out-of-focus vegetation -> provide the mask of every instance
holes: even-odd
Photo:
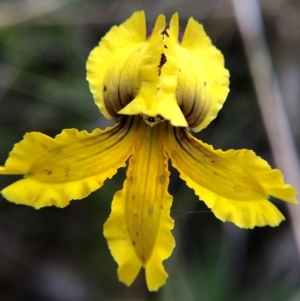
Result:
[[[102,227],[110,212],[110,205],[114,192],[121,188],[126,172],[122,170],[111,180],[107,180],[104,186],[84,200],[74,201],[65,209],[49,208],[38,210],[9,203],[0,196],[0,301],[74,301],[119,300],[142,301],[146,300],[169,301],[185,300],[216,301],[300,301],[300,269],[299,258],[286,209],[282,204],[277,204],[287,217],[287,221],[275,228],[265,227],[247,231],[220,222],[179,178],[176,171],[172,171],[170,191],[174,196],[172,215],[175,220],[176,249],[171,258],[166,261],[169,278],[166,285],[157,293],[147,293],[142,273],[132,287],[127,288],[117,280],[116,266],[110,254],[102,233]],[[94,104],[85,79],[85,63],[89,53],[111,26],[123,22],[134,10],[145,9],[150,29],[157,15],[163,13],[169,16],[175,11],[179,12],[183,30],[188,17],[192,16],[202,23],[213,42],[224,54],[227,68],[231,71],[231,92],[217,119],[197,137],[217,148],[251,148],[274,165],[267,138],[262,122],[246,59],[230,2],[197,0],[191,1],[139,1],[135,0],[113,1],[64,0],[48,1],[21,1],[1,0],[0,5],[0,163],[3,164],[14,143],[18,142],[27,131],[38,131],[53,136],[65,128],[74,128],[91,130],[97,127],[104,128],[109,124],[100,114]],[[269,47],[289,114],[293,134],[299,150],[300,86],[300,5],[297,0],[284,0],[270,1],[264,0],[261,5]],[[16,179],[11,177],[0,177],[0,190]]]

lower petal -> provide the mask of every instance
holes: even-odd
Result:
[[[224,152],[221,150],[214,150],[212,146],[206,144],[196,139],[182,129],[170,129],[166,145],[167,151],[172,161],[172,165],[180,172],[180,177],[185,180],[188,186],[194,189],[196,194],[201,198],[218,218],[223,221],[230,221],[243,228],[252,228],[256,226],[263,226],[267,225],[274,226],[278,225],[284,218],[277,208],[268,200],[268,196],[272,196],[281,200],[295,204],[297,203],[296,196],[297,193],[293,187],[284,183],[282,174],[279,170],[271,168],[266,161],[255,155],[254,151],[244,150],[229,150]]]
[[[169,181],[169,173],[167,169],[167,158],[163,148],[163,140],[165,132],[165,128],[164,123],[156,125],[152,128],[145,124],[141,125],[143,133],[135,151],[130,160],[127,175],[127,179],[125,180],[123,190],[117,192],[114,197],[111,214],[104,226],[104,234],[107,240],[112,254],[119,266],[118,271],[119,280],[129,286],[134,280],[142,267],[145,267],[146,278],[147,286],[150,291],[155,291],[166,282],[167,274],[164,269],[162,262],[171,255],[175,244],[174,239],[170,231],[173,227],[173,221],[170,216],[170,209],[172,202],[172,197],[168,194],[167,189]]]
[[[10,201],[20,204],[30,205],[38,209],[45,206],[49,206],[66,207],[71,199],[81,199],[102,186],[105,179],[110,178],[115,174],[118,168],[125,166],[125,162],[130,155],[137,140],[138,132],[138,121],[130,118],[119,123],[115,126],[102,131],[97,129],[90,134],[85,131],[78,132],[74,129],[65,130],[53,139],[43,134],[35,132],[26,134],[23,140],[15,145],[9,156],[4,167],[0,166],[0,174],[17,174],[24,175],[25,178],[14,183],[2,190],[3,196]]]

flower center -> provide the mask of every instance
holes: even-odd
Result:
[[[159,115],[152,117],[145,114],[140,114],[143,119],[145,123],[152,127],[157,124],[163,122],[165,119],[161,116]]]

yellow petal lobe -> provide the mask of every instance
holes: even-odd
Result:
[[[125,120],[115,126],[104,131],[97,129],[90,134],[85,131],[78,132],[74,129],[65,130],[53,139],[43,134],[35,132],[26,134],[23,140],[15,145],[9,156],[4,167],[0,167],[0,174],[21,174],[25,177],[2,190],[3,196],[10,201],[20,204],[30,205],[37,209],[46,206],[66,207],[71,199],[81,199],[102,186],[105,179],[110,178],[116,173],[118,168],[125,166],[125,162],[130,155],[137,140],[135,134],[139,126],[136,119],[129,118],[126,122]]]
[[[164,122],[151,128],[145,124],[141,126],[142,136],[130,160],[127,172],[127,179],[125,180],[123,190],[117,192],[114,197],[112,205],[112,211],[110,216],[104,226],[104,235],[106,238],[112,254],[119,266],[118,271],[119,280],[129,286],[133,282],[143,265],[145,269],[147,286],[150,291],[155,291],[165,283],[167,278],[167,274],[164,269],[162,261],[170,256],[175,245],[173,237],[170,231],[173,227],[173,221],[170,216],[170,209],[172,202],[172,197],[168,194],[167,189],[169,181],[169,173],[167,169],[167,158],[163,148],[163,140],[166,132]]]
[[[156,18],[155,24],[153,28],[152,35],[151,33],[150,39],[153,39],[156,35],[160,33],[165,29],[166,25],[166,19],[164,15],[160,14],[159,16],[158,14],[157,20]]]
[[[190,18],[186,27],[181,44],[177,48],[177,54],[181,71],[178,78],[178,84],[177,95],[178,101],[191,128],[196,132],[201,130],[207,126],[216,116],[223,105],[229,92],[229,74],[228,70],[224,68],[224,59],[222,53],[212,45],[211,41],[205,32],[202,25],[192,18]]]
[[[242,228],[252,228],[256,226],[263,226],[267,225],[274,226],[278,225],[284,218],[277,208],[268,200],[268,196],[272,196],[281,200],[295,204],[297,203],[296,196],[297,193],[293,187],[284,183],[282,174],[279,170],[271,168],[266,161],[255,155],[254,151],[244,150],[230,150],[226,151],[218,150],[214,150],[212,146],[206,144],[194,138],[184,130],[176,129],[171,129],[165,142],[165,146],[170,157],[173,165],[180,173],[180,177],[185,180],[188,186],[194,189],[196,194],[203,200],[212,211],[216,217],[223,221],[230,221]]]
[[[175,13],[171,18],[169,26],[169,30],[168,31],[172,39],[173,39],[177,42],[178,41],[179,29],[179,17],[178,13]]]
[[[121,68],[118,62],[119,57],[123,57],[125,61],[129,56],[134,56],[135,51],[140,47],[139,45],[146,41],[146,26],[145,15],[143,11],[135,13],[125,22],[119,26],[114,26],[101,40],[98,47],[95,48],[91,53],[88,59],[86,67],[87,69],[87,79],[96,104],[104,116],[109,119],[115,118],[111,110],[107,108],[104,100],[105,96],[104,93],[108,84],[105,81],[105,77],[109,66],[115,66],[119,69]],[[110,81],[115,82],[118,84],[119,78],[115,76]],[[138,84],[139,83],[130,82],[130,86]],[[132,77],[129,73],[128,80],[132,80]],[[118,91],[118,87],[115,87],[116,94]],[[123,77],[126,78],[127,74]],[[132,68],[129,69],[131,72]]]

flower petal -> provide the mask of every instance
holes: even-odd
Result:
[[[176,42],[178,41],[179,29],[179,17],[178,13],[174,13],[171,18],[169,26],[169,30],[168,31],[170,35]]]
[[[216,117],[219,110],[221,109],[229,91],[229,72],[224,67],[224,59],[222,53],[212,45],[210,38],[206,34],[202,25],[190,17],[181,44],[177,46],[177,55],[180,60],[180,65],[181,71],[178,78],[178,82],[177,97],[180,103],[182,99],[182,111],[191,113],[185,114],[189,124],[193,131],[197,132],[204,128]],[[197,119],[193,116],[189,117],[190,114],[197,115]]]
[[[104,116],[109,119],[111,119],[115,117],[109,109],[105,106],[104,99],[103,90],[105,90],[105,86],[104,82],[106,73],[109,66],[119,65],[114,61],[121,56],[127,58],[127,53],[133,54],[140,44],[146,41],[146,26],[145,15],[143,11],[135,13],[125,22],[119,26],[115,26],[103,37],[98,46],[91,53],[88,59],[86,67],[87,67],[87,79],[89,83],[91,91],[94,97],[95,102]]]
[[[118,168],[125,166],[125,162],[132,152],[138,136],[138,119],[129,118],[128,121],[124,120],[113,127],[103,131],[96,129],[90,134],[85,131],[78,132],[74,129],[65,130],[53,139],[43,134],[35,132],[26,134],[23,140],[15,145],[4,167],[0,167],[0,174],[23,174],[25,178],[14,183],[2,190],[3,196],[13,202],[33,206],[37,209],[46,206],[66,207],[71,199],[81,199],[102,186],[105,179],[110,178],[115,174]]]
[[[175,14],[172,19],[172,27],[170,32],[166,29],[161,27],[165,18],[161,14],[157,19],[156,24],[152,33],[151,37],[147,42],[147,47],[140,65],[140,73],[141,85],[137,95],[129,104],[119,111],[119,114],[132,115],[142,114],[154,117],[160,115],[165,119],[170,121],[173,126],[187,127],[188,125],[178,105],[176,97],[177,81],[179,71],[177,54],[176,52],[177,42],[176,21],[178,24],[178,15]]]
[[[150,291],[155,291],[166,282],[167,275],[161,262],[170,256],[175,245],[173,237],[170,231],[173,227],[173,221],[170,216],[170,209],[172,202],[172,197],[168,194],[167,189],[169,181],[169,173],[167,169],[167,158],[163,148],[163,141],[165,133],[165,122],[151,128],[145,124],[141,125],[143,133],[134,153],[131,158],[127,172],[127,179],[125,180],[123,190],[117,192],[114,197],[111,214],[104,226],[104,234],[107,240],[112,254],[119,266],[118,271],[119,280],[129,286],[135,279],[142,266],[145,267],[147,286]]]
[[[194,189],[196,194],[200,197],[220,220],[224,221],[230,221],[243,228],[252,228],[256,226],[263,226],[267,225],[274,226],[278,225],[284,218],[277,208],[268,200],[268,196],[272,196],[281,200],[295,204],[297,203],[296,196],[297,193],[292,186],[284,184],[282,175],[280,171],[276,169],[271,169],[267,162],[255,155],[254,151],[244,150],[229,150],[225,152],[221,150],[214,150],[212,146],[206,144],[196,139],[182,129],[173,129],[173,134],[171,135],[172,129],[170,129],[170,133],[165,141],[168,154],[172,160],[172,164],[180,173],[180,177],[185,180],[188,186]]]

